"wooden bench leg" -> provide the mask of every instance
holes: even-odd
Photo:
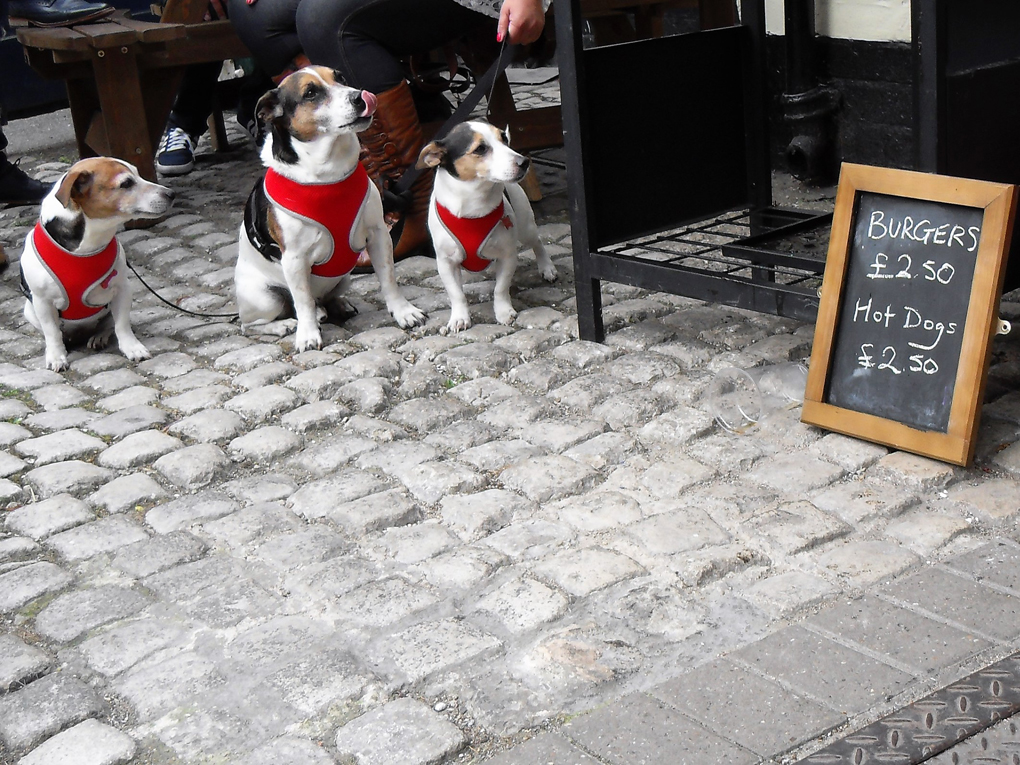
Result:
[[[87,134],[91,123],[94,117],[99,111],[99,99],[92,81],[87,79],[76,79],[66,79],[65,84],[78,151],[80,158],[95,156],[96,152],[92,150],[87,141]]]
[[[536,173],[534,163],[532,163],[529,168],[525,176],[520,183],[521,187],[525,192],[530,202],[535,202],[541,201],[543,197],[539,180]]]
[[[98,50],[93,54],[93,70],[102,113],[102,124],[110,154],[136,165],[142,177],[155,182],[154,149],[135,52],[130,46]]]

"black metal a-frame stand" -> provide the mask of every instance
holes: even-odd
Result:
[[[600,283],[605,280],[806,320],[815,319],[830,216],[772,207],[765,82],[765,20],[762,0],[743,0],[740,26],[586,49],[582,48],[579,0],[555,0],[555,15],[580,337],[604,341]],[[800,243],[790,247],[790,236],[800,236]]]

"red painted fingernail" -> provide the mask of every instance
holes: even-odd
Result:
[[[502,32],[498,32],[497,35],[497,42],[502,42],[504,36]]]

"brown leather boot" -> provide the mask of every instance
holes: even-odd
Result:
[[[368,174],[384,192],[391,189],[407,168],[414,166],[425,141],[410,89],[405,80],[396,86],[377,95],[377,109],[370,127],[358,135],[362,145],[361,160]],[[393,231],[400,231],[395,237],[394,248],[395,260],[415,252],[429,241],[427,226],[428,205],[431,194],[434,174],[431,169],[420,174],[405,196],[406,204],[402,211],[387,210],[387,221],[394,224]],[[390,207],[384,193],[384,209]]]

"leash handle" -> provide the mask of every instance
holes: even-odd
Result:
[[[518,45],[507,45],[505,36],[498,57],[482,77],[478,79],[475,86],[458,105],[454,112],[442,125],[436,133],[436,139],[442,139],[457,124],[464,121],[479,102],[482,96],[487,93],[490,101],[494,90],[496,80],[513,59]],[[391,189],[394,194],[401,195],[409,189],[417,179],[422,171],[412,165],[404,173]],[[511,53],[504,60],[504,51]]]

